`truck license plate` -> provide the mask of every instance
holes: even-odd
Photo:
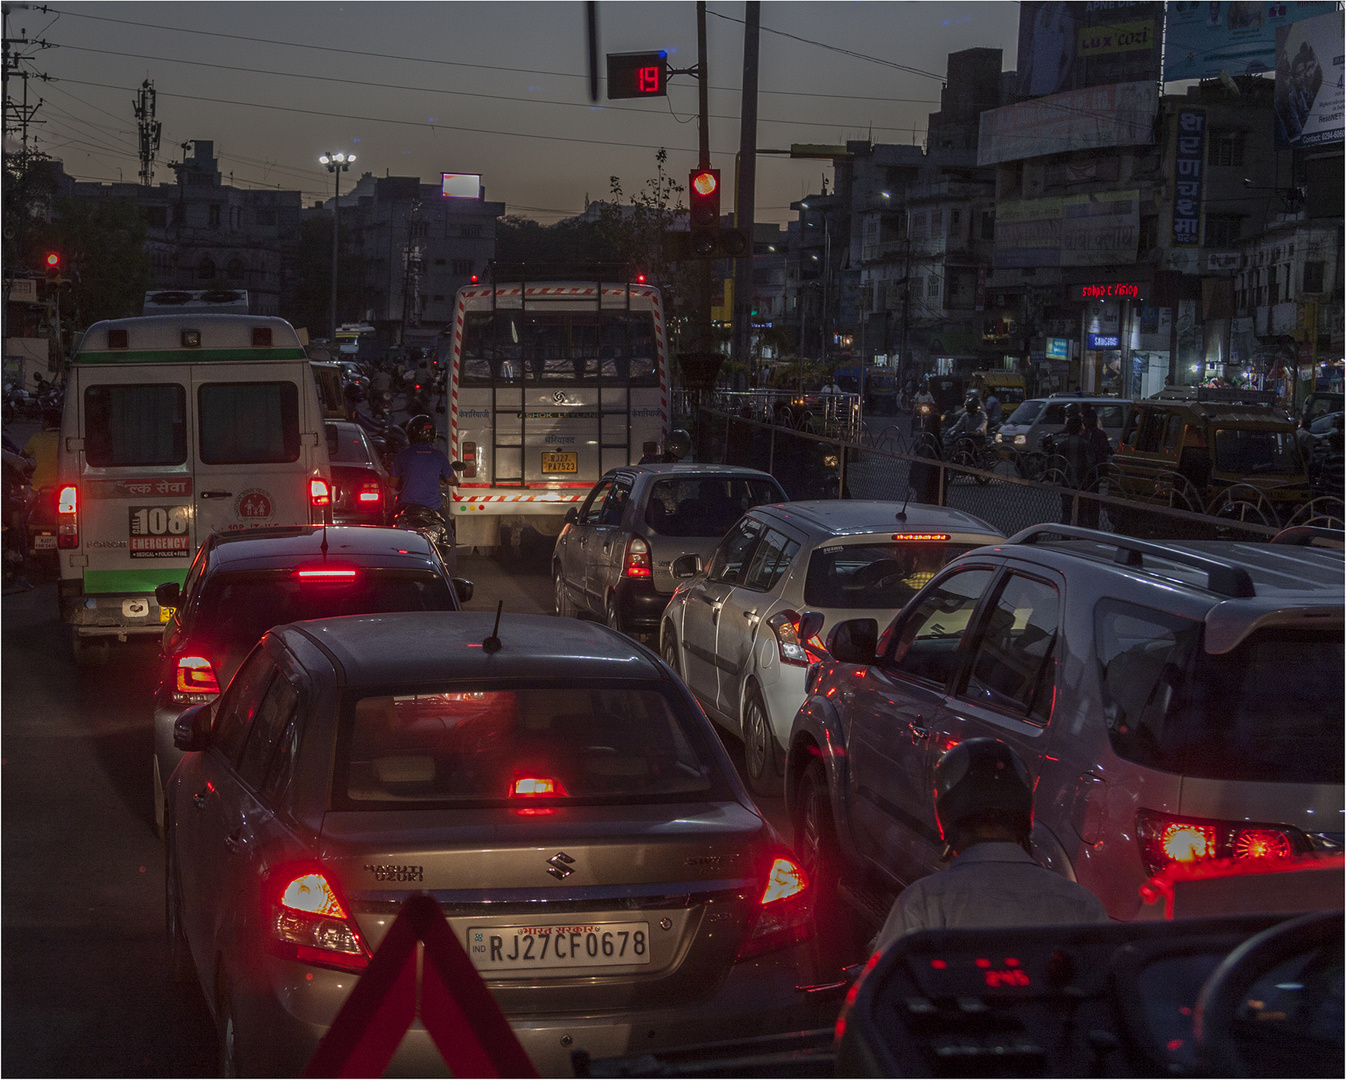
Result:
[[[549,968],[562,970],[650,963],[649,924],[641,922],[596,924],[471,927],[467,931],[468,952],[478,971],[504,971]]]
[[[541,455],[541,472],[545,474],[577,473],[578,469],[577,452],[551,452],[543,451]]]

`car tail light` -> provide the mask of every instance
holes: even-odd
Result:
[[[908,533],[904,534],[893,534],[891,540],[901,542],[942,542],[950,540],[950,535],[946,533]]]
[[[336,583],[353,581],[357,575],[357,570],[349,568],[340,568],[322,567],[296,570],[295,574],[301,581],[314,582],[332,582]]]
[[[650,579],[652,575],[649,546],[643,538],[634,535],[628,540],[624,560],[623,576],[630,578],[645,579]]]
[[[477,474],[477,443],[472,441],[466,441],[461,444],[461,459],[464,464],[463,474],[464,478],[475,478]]]
[[[57,499],[57,521],[58,547],[65,549],[79,548],[78,513],[78,489],[73,485],[67,485],[60,488]]]
[[[1190,864],[1216,858],[1252,859],[1285,858],[1308,850],[1308,845],[1294,828],[1188,818],[1142,810],[1137,812],[1137,838],[1147,873],[1154,876],[1173,863]]]
[[[794,666],[806,666],[822,657],[825,651],[814,635],[809,644],[816,644],[816,655],[811,655],[805,643],[801,642],[798,635],[800,615],[791,609],[777,613],[767,621],[774,633],[777,641],[779,657],[782,664]]]
[[[563,784],[555,778],[545,777],[523,776],[515,779],[511,784],[509,792],[510,797],[538,798],[557,797],[567,797],[568,794]]]
[[[271,952],[302,963],[354,971],[364,970],[371,953],[334,884],[319,868],[301,867],[271,874],[267,885]]]
[[[783,854],[774,857],[768,870],[758,908],[750,922],[736,957],[740,960],[810,939],[812,935],[812,904],[813,892],[806,872],[794,858]]]
[[[363,485],[356,497],[358,503],[366,507],[376,506],[381,500],[382,496],[380,486],[377,481],[370,481]]]
[[[180,704],[199,704],[208,701],[220,692],[220,686],[212,665],[207,658],[196,655],[185,655],[179,657],[176,665],[174,702]]]
[[[328,508],[331,504],[331,493],[328,483],[321,478],[315,477],[310,480],[309,489],[310,503],[312,508]]]

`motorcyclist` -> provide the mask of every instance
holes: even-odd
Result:
[[[420,508],[421,513],[428,511],[435,521],[444,527],[452,545],[453,527],[440,513],[443,502],[440,487],[442,482],[455,483],[454,470],[447,456],[435,446],[436,427],[431,417],[425,414],[418,414],[406,422],[405,429],[410,443],[395,456],[391,471],[391,482],[397,492],[396,509],[398,514],[413,507]]]
[[[954,746],[938,761],[934,778],[935,813],[946,856],[957,855],[945,870],[913,882],[899,895],[874,945],[877,952],[904,935],[925,929],[1061,925],[1108,922],[1109,918],[1100,900],[1081,885],[1039,865],[1031,854],[1030,839],[1033,817],[1031,775],[1010,746],[994,738],[972,738]]]
[[[992,388],[989,392],[984,406],[986,414],[988,429],[994,429],[1001,424],[1003,417],[1002,404]]]
[[[673,429],[666,438],[663,451],[658,453],[653,443],[644,444],[644,454],[637,464],[664,463],[675,463],[682,460],[691,450],[691,439],[689,433],[682,429]]]
[[[979,395],[969,394],[966,399],[964,412],[947,432],[946,441],[951,444],[962,436],[985,436],[987,428],[987,417],[981,403]]]

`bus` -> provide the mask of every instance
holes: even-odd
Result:
[[[559,281],[472,285],[458,290],[449,348],[449,455],[464,465],[451,497],[452,517],[459,546],[495,547],[507,542],[517,554],[527,529],[552,538],[561,532],[567,511],[579,504],[607,469],[638,462],[647,443],[663,444],[669,422],[669,371],[662,303],[658,288],[642,284]]]

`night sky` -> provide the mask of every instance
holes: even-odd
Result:
[[[507,212],[548,222],[583,211],[585,199],[607,199],[612,174],[631,192],[654,174],[656,149],[669,149],[669,171],[682,180],[697,160],[696,85],[692,76],[674,76],[667,99],[610,102],[588,100],[584,3],[547,3],[59,3],[46,11],[9,4],[8,34],[47,41],[52,47],[20,46],[25,71],[50,75],[50,81],[28,80],[28,101],[44,100],[29,129],[31,144],[60,160],[78,180],[135,182],[139,169],[134,99],[144,79],[154,82],[163,134],[153,182],[171,182],[184,140],[212,140],[226,184],[302,190],[306,206],[331,192],[331,177],[316,160],[325,151],[355,152],[359,160],[341,182],[346,190],[360,173],[411,175],[436,183],[441,172],[481,172],[488,199],[507,203]],[[762,4],[758,147],[786,149],[791,143],[920,142],[938,99],[947,53],[970,47],[1002,47],[1005,69],[1014,69],[1018,3],[767,3]],[[744,3],[710,3],[708,9],[712,163],[722,169],[728,191],[738,146]],[[599,3],[600,75],[603,53],[667,49],[672,67],[692,67],[697,59],[694,3]],[[820,189],[829,162],[759,158],[757,200],[759,222],[789,219],[789,202]],[[21,101],[23,86],[11,78],[10,98]]]

